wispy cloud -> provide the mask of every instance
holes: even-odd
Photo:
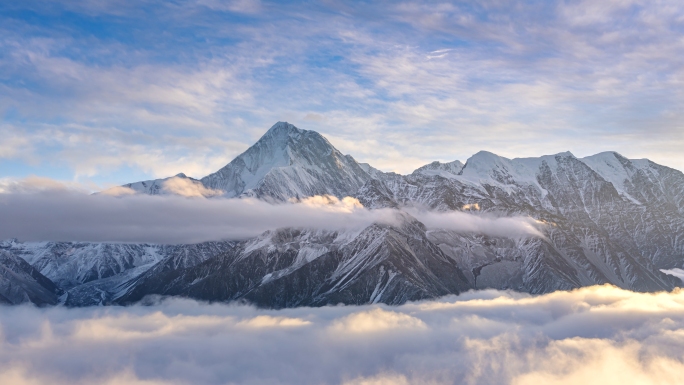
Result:
[[[482,215],[476,215],[469,213],[460,211],[442,212],[434,212],[411,209],[407,209],[409,213],[415,217],[429,228],[434,229],[452,230],[458,233],[469,233],[484,234],[496,237],[534,237],[545,238],[542,230],[546,225],[542,222],[536,220],[530,217],[519,216],[509,217],[498,217],[486,214]]]
[[[0,105],[5,127],[15,127],[14,134],[0,145],[3,162],[57,163],[76,176],[95,176],[133,168],[152,176],[170,176],[182,171],[199,177],[218,168],[249,145],[275,121],[284,120],[328,134],[343,151],[386,170],[407,172],[429,161],[463,159],[484,148],[508,157],[537,155],[569,150],[580,156],[610,150],[683,168],[681,124],[683,107],[684,44],[680,38],[684,8],[678,1],[538,2],[523,1],[362,3],[351,7],[340,4],[280,3],[264,1],[197,1],[163,2],[145,1],[22,2],[3,5],[0,65]]]

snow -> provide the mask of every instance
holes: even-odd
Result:
[[[382,177],[384,173],[381,171],[371,166],[370,164],[366,163],[358,163],[358,164],[361,169],[372,177],[378,179],[382,178]]]
[[[413,171],[413,174],[420,174],[428,176],[432,176],[437,175],[444,178],[456,178],[463,168],[463,163],[457,160],[450,162],[446,163],[442,163],[438,161],[435,161],[429,164],[423,166]]]
[[[575,157],[568,152],[534,158],[520,158],[510,159],[485,151],[480,151],[468,159],[460,175],[463,179],[475,184],[486,184],[499,187],[510,193],[523,186],[535,186],[539,191],[543,197],[547,194],[546,190],[541,187],[537,180],[537,175],[542,163],[546,163],[553,172],[557,169],[557,164],[556,157]]]
[[[9,250],[22,258],[35,267],[44,275],[66,289],[83,283],[92,276],[93,272],[97,272],[99,279],[102,272],[111,272],[115,275],[123,272],[130,268],[146,265],[150,266],[163,258],[163,254],[160,249],[164,246],[140,244],[135,245],[125,244],[57,242],[21,242],[13,241]]]
[[[583,158],[580,160],[606,180],[611,183],[620,194],[636,203],[642,203],[626,192],[625,183],[631,181],[632,177],[637,171],[649,168],[648,160],[630,160],[615,152],[604,152]]]
[[[280,122],[275,125],[251,147],[220,170],[201,179],[207,188],[223,190],[225,197],[256,196],[277,201],[286,201],[292,197],[303,197],[319,194],[330,194],[340,197],[351,194],[371,176],[352,157],[343,155],[338,151],[323,137],[315,131],[301,130],[285,122]]]

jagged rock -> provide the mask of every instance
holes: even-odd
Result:
[[[36,305],[54,305],[58,303],[58,297],[63,293],[61,289],[21,258],[14,255],[8,251],[0,249],[0,303],[11,304],[32,303]]]

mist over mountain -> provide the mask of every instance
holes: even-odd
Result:
[[[182,239],[172,231],[185,220],[188,230],[213,234],[206,242],[181,244],[73,242],[55,238],[37,242],[6,241],[0,244],[7,265],[18,266],[17,258],[27,263],[10,278],[24,286],[23,291],[0,286],[1,299],[11,294],[14,299],[4,302],[65,303],[71,306],[135,303],[150,295],[182,296],[211,301],[245,301],[267,308],[375,303],[398,304],[483,288],[509,289],[531,293],[544,293],[606,283],[636,291],[670,290],[683,284],[678,278],[661,272],[684,267],[684,173],[646,160],[631,160],[611,151],[580,159],[568,152],[534,158],[508,159],[483,150],[465,161],[432,162],[407,175],[383,172],[341,153],[322,135],[279,121],[251,147],[217,172],[196,180],[181,173],[169,178],[131,183],[96,195],[103,203],[118,202],[121,215],[87,215],[100,207],[75,204],[70,206],[91,234],[113,234],[112,228],[125,228],[127,219],[139,235],[167,233],[167,239]],[[42,229],[46,237],[59,231],[59,218],[50,214],[61,201],[52,197],[42,210],[0,230],[10,238],[14,229]],[[253,218],[272,218],[270,230],[255,235],[231,229],[256,227],[248,214],[217,210],[209,202],[240,202],[242,208],[254,204]],[[348,226],[328,226],[343,216],[313,217],[303,207],[324,212],[343,212],[350,221]],[[29,211],[42,194],[20,199],[4,194],[17,210]],[[125,208],[128,198],[162,195],[149,202],[172,202],[163,208],[140,199],[134,208],[140,220]],[[172,217],[173,203],[182,200],[189,211]],[[193,215],[193,202],[205,208]],[[232,216],[236,222],[223,226]]]

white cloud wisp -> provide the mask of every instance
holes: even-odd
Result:
[[[496,237],[520,238],[529,237],[545,238],[541,230],[545,224],[530,217],[520,216],[504,217],[500,217],[485,215],[478,215],[460,211],[442,212],[427,211],[411,209],[407,211],[431,229],[438,229],[451,230],[460,233],[472,233],[485,234]]]

